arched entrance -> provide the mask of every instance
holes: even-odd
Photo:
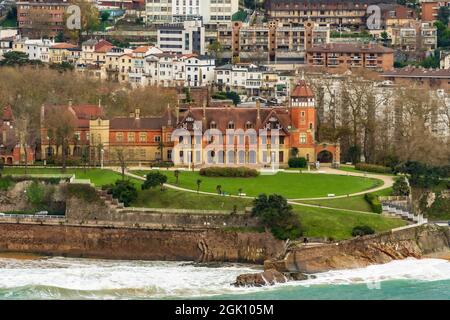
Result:
[[[317,161],[319,161],[321,163],[332,163],[333,159],[333,157],[332,153],[326,150],[323,150],[319,152],[317,156]]]

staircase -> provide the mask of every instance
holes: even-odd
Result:
[[[423,224],[428,222],[428,219],[421,214],[417,214],[417,215],[412,212],[408,197],[379,197],[382,205],[382,214],[392,216],[399,217],[415,224]]]

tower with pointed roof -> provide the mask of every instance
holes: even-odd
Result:
[[[299,156],[304,157],[309,161],[315,161],[315,139],[316,119],[315,96],[313,90],[310,88],[302,75],[302,77],[293,90],[289,99],[289,103],[291,118],[291,147],[296,147],[299,151]]]

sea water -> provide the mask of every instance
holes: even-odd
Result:
[[[436,259],[407,259],[358,269],[330,271],[318,274],[307,280],[257,288],[253,287],[238,288],[231,285],[239,274],[260,272],[260,266],[236,264],[223,264],[214,266],[200,265],[190,262],[170,262],[122,261],[52,257],[44,258],[22,259],[0,258],[0,299],[450,299],[450,261]]]

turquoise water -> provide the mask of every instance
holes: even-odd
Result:
[[[396,280],[380,282],[380,289],[370,289],[364,284],[340,285],[322,285],[307,287],[297,286],[285,287],[274,290],[249,294],[237,295],[223,295],[216,297],[211,297],[211,299],[250,299],[261,300],[268,299],[275,300],[279,299],[296,300],[351,300],[355,299],[370,300],[426,300],[430,299],[435,300],[450,300],[450,280],[436,281]]]
[[[450,300],[450,262],[437,259],[408,259],[359,269],[330,271],[318,274],[307,280],[257,288],[237,288],[231,285],[239,274],[259,272],[261,267],[241,264],[224,264],[218,267],[212,267],[185,262],[116,261],[91,259],[78,259],[54,257],[41,259],[23,260],[0,258],[0,299],[191,299],[380,299],[443,299]]]

